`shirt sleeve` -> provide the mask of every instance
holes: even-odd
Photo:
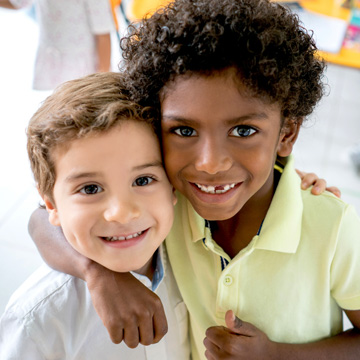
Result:
[[[91,29],[93,34],[105,34],[114,31],[115,25],[110,5],[110,1],[106,0],[86,0],[85,3],[86,10]]]
[[[331,283],[332,295],[335,299],[340,307],[346,310],[360,310],[360,219],[353,206],[349,205],[345,208],[338,230],[337,244],[331,267]]]
[[[21,318],[17,317],[12,311],[6,311],[2,316],[0,320],[0,360],[17,360],[21,359],[32,360],[46,360],[36,343],[31,339]]]

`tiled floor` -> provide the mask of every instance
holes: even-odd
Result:
[[[0,315],[3,310],[10,295],[31,272],[42,262],[27,232],[27,222],[31,213],[37,206],[39,198],[35,189],[27,158],[25,142],[25,130],[28,120],[48,93],[31,90],[32,71],[37,39],[37,25],[25,13],[0,9],[0,88],[0,120],[1,124],[0,139],[0,162],[1,166],[0,191]],[[328,183],[338,186],[342,191],[344,200],[354,204],[360,215],[360,179],[347,156],[351,146],[360,141],[360,70],[336,66],[329,66],[326,74],[328,79],[330,94],[324,99],[302,131],[295,149],[297,165],[300,169],[315,172],[326,179]]]

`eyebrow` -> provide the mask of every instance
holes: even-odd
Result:
[[[78,172],[80,173],[75,173],[70,175],[66,177],[65,181],[68,182],[74,182],[83,179],[93,178],[101,175],[101,173],[99,172]],[[162,168],[163,166],[162,162],[160,161],[156,161],[152,162],[146,163],[133,167],[132,170],[137,171],[142,170],[153,167],[158,167]]]
[[[156,161],[139,165],[134,167],[133,170],[142,170],[147,168],[156,167],[163,167],[163,163],[161,161],[157,160]]]
[[[252,113],[237,117],[232,119],[226,120],[226,123],[230,125],[235,124],[249,120],[262,119],[267,119],[270,117],[264,112],[260,112],[258,113]],[[183,117],[175,115],[168,115],[164,114],[161,119],[164,119],[179,122],[185,124],[197,123],[197,120]]]
[[[68,182],[72,182],[85,178],[92,178],[97,176],[101,173],[97,172],[82,172],[78,173],[72,174],[66,177],[65,181]]]

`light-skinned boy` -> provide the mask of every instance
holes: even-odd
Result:
[[[12,297],[0,322],[0,359],[127,359],[188,359],[190,355],[187,337],[187,313],[166,258],[166,250],[161,245],[172,225],[176,198],[163,168],[160,147],[149,111],[129,101],[124,87],[122,74],[117,73],[100,73],[65,83],[47,98],[32,118],[27,129],[29,157],[37,186],[49,214],[50,224],[60,226],[69,243],[79,253],[115,272],[137,271],[135,276],[162,299],[169,326],[168,334],[159,342],[149,347],[142,346],[132,349],[125,345],[112,343],[93,306],[86,284],[81,280],[43,267],[22,285]],[[148,343],[154,342],[152,328],[139,335]]]
[[[174,225],[167,239],[168,253],[180,291],[189,309],[193,359],[200,359],[358,359],[360,355],[360,245],[357,239],[360,229],[359,219],[353,208],[328,193],[315,197],[300,189],[300,181],[295,172],[291,155],[301,124],[311,113],[323,94],[323,63],[317,56],[314,41],[293,15],[276,3],[254,0],[176,0],[144,21],[122,45],[132,98],[143,105],[155,106],[161,114],[162,146],[165,168],[171,182],[178,192]],[[93,280],[97,270],[92,274],[86,271],[81,274],[91,285],[93,298],[103,299],[105,321],[127,307],[111,301],[112,284],[105,289],[102,272]],[[145,297],[132,296],[131,307],[141,309],[151,302]],[[346,332],[342,331],[342,309],[347,314],[354,327]],[[128,326],[121,321],[118,329],[112,328],[113,337],[121,339]],[[153,313],[149,311],[150,316],[140,318],[137,324],[140,330],[153,322]],[[60,265],[64,268],[81,272],[81,261]],[[128,283],[122,288],[129,294],[133,289]]]

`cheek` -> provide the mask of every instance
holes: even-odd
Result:
[[[181,160],[182,162],[181,156],[178,156],[178,152],[171,146],[169,146],[165,141],[163,144],[163,153],[164,163],[165,169],[171,183],[172,183],[175,178],[178,171],[181,167]]]
[[[90,210],[93,207],[89,206],[80,206],[76,204],[71,203],[63,209],[60,218],[61,223],[64,233],[66,232],[73,236],[77,236],[77,234],[81,234],[85,232],[90,228],[94,221],[94,212]]]
[[[263,182],[263,178],[267,178],[272,169],[276,159],[276,151],[269,150],[268,148],[265,149],[259,146],[255,148],[251,151],[247,151],[246,156],[235,155],[235,162],[241,164],[251,173],[253,178]]]

